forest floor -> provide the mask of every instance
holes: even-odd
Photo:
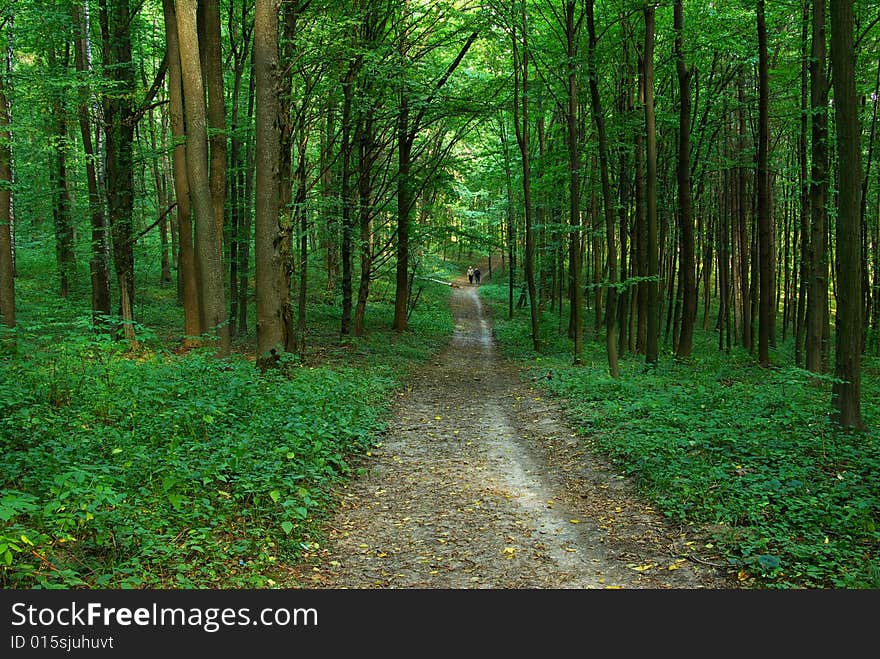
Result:
[[[738,581],[699,530],[671,524],[636,493],[633,483],[616,473],[611,465],[591,453],[564,419],[560,407],[521,379],[517,367],[496,352],[489,318],[476,291],[465,279],[453,287],[451,305],[456,328],[450,344],[411,378],[395,404],[394,417],[379,446],[359,465],[365,471],[339,492],[336,513],[325,523],[323,543],[299,565],[288,567],[290,580],[304,588],[499,589],[737,589]]]

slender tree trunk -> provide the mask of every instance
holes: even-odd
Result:
[[[774,342],[772,335],[773,292],[772,243],[772,224],[770,200],[768,160],[769,140],[769,100],[767,39],[764,8],[764,0],[757,0],[757,24],[759,56],[758,74],[759,80],[759,109],[758,132],[757,182],[759,269],[759,327],[758,356],[759,362],[766,367],[770,364],[769,348]]]
[[[566,0],[566,32],[568,71],[568,99],[566,116],[569,175],[569,230],[570,304],[570,314],[573,338],[573,360],[575,364],[582,364],[583,342],[583,309],[584,305],[582,281],[580,207],[581,192],[580,171],[581,167],[578,113],[578,78],[577,74],[578,26],[575,15],[577,4],[576,0]]]
[[[682,293],[682,317],[677,346],[677,355],[680,359],[689,357],[692,351],[694,327],[697,310],[697,291],[695,277],[695,253],[693,220],[691,210],[690,118],[691,112],[690,80],[691,73],[686,66],[683,49],[683,13],[682,0],[676,0],[674,8],[675,50],[680,102],[679,116],[678,193],[678,213],[680,240],[680,273]]]
[[[809,105],[808,104],[810,57],[810,44],[809,40],[811,0],[803,0],[802,39],[801,89],[800,102],[801,112],[798,139],[799,188],[800,196],[800,253],[798,263],[797,309],[795,321],[795,364],[800,367],[804,362],[804,348],[806,340],[807,304],[807,292],[809,287],[810,257],[810,183],[808,177],[807,138]]]
[[[67,133],[67,111],[64,105],[64,92],[59,88],[54,91],[51,105],[54,130],[52,141],[50,179],[53,187],[52,196],[53,215],[56,247],[56,263],[59,279],[59,293],[62,298],[68,298],[72,284],[75,279],[76,267],[74,247],[74,228],[71,213],[71,198],[68,184],[67,165],[68,140]],[[65,44],[65,52],[60,62],[56,52],[55,44],[50,42],[48,54],[48,63],[53,75],[58,76],[67,69],[69,57],[69,44]]]
[[[218,357],[228,355],[230,348],[229,328],[226,320],[226,309],[224,283],[220,246],[221,240],[217,230],[209,175],[208,122],[204,80],[200,63],[196,0],[178,0],[177,5],[178,40],[180,52],[187,138],[186,161],[191,200],[195,221],[195,249],[204,331],[216,333],[218,341]]]
[[[655,25],[654,6],[647,2],[644,6],[645,27],[644,68],[645,118],[646,132],[646,154],[647,254],[647,276],[653,279],[648,282],[646,307],[647,315],[646,364],[657,364],[659,352],[659,280],[659,252],[657,210],[657,155],[653,84],[654,23]]]
[[[814,0],[812,23],[812,53],[810,65],[811,95],[812,166],[810,178],[810,251],[808,257],[810,261],[810,276],[806,316],[805,364],[807,369],[816,373],[824,372],[827,367],[825,337],[825,327],[828,322],[828,253],[826,236],[827,232],[828,161],[827,148],[828,131],[827,127],[828,87],[826,76],[826,37],[825,0]]]
[[[373,207],[372,170],[375,157],[375,148],[374,121],[371,109],[367,109],[366,114],[358,125],[356,142],[359,148],[359,164],[358,183],[361,269],[357,303],[355,311],[355,335],[362,336],[365,331],[365,316],[373,265],[373,246],[372,241],[374,208]]]
[[[635,130],[634,150],[635,166],[635,226],[634,231],[636,246],[636,255],[637,267],[636,272],[640,279],[636,293],[637,321],[636,354],[645,354],[647,346],[647,325],[648,313],[647,306],[649,282],[645,280],[648,272],[648,231],[646,217],[644,146],[643,131]],[[635,111],[644,113],[644,58],[639,56],[638,65],[638,106]]]
[[[97,156],[93,147],[92,132],[89,117],[89,91],[83,90],[80,94],[77,113],[85,160],[91,230],[90,265],[92,322],[96,327],[104,325],[111,311],[110,272],[110,261],[107,220],[101,201],[95,164]],[[88,32],[89,28],[83,5],[78,2],[73,5],[72,19],[77,33],[75,40],[74,56],[76,68],[81,75],[85,75],[89,70],[88,57]]]
[[[352,60],[349,64],[343,83],[342,131],[341,144],[342,174],[341,178],[342,218],[341,254],[342,266],[342,309],[340,333],[348,336],[351,332],[352,300],[352,245],[354,228],[353,224],[352,209],[353,204],[351,186],[351,158],[352,144],[351,131],[354,88],[358,65],[357,61]]]
[[[832,82],[835,94],[835,111],[838,160],[838,194],[836,231],[838,288],[836,322],[835,380],[832,389],[833,420],[842,427],[863,430],[865,426],[861,414],[862,303],[862,262],[860,229],[861,139],[855,76],[855,54],[853,42],[853,0],[834,0],[831,4],[831,50]]]
[[[240,232],[241,240],[238,253],[239,263],[239,288],[238,292],[239,302],[239,318],[238,325],[239,331],[242,335],[247,333],[248,323],[248,302],[250,259],[250,249],[252,230],[251,218],[255,209],[254,193],[255,183],[255,140],[253,136],[254,132],[252,128],[255,109],[255,66],[253,47],[251,53],[251,72],[248,93],[246,144],[244,170],[241,174],[242,181],[240,185],[244,189],[243,212]]]
[[[528,26],[524,0],[521,4],[522,52],[521,58],[517,58],[518,47],[515,30],[512,35],[514,59],[514,122],[516,129],[517,141],[520,148],[523,178],[524,227],[526,243],[524,261],[524,273],[529,297],[532,344],[537,353],[540,349],[536,293],[534,269],[535,249],[534,232],[532,226],[532,199],[531,176],[528,69],[529,65]],[[521,94],[517,83],[521,83]]]
[[[186,161],[186,152],[182,78],[177,30],[177,19],[173,0],[163,0],[168,67],[169,108],[171,132],[174,143],[172,158],[178,230],[178,275],[184,319],[184,332],[183,345],[191,347],[199,344],[202,328],[192,228],[192,215]]]
[[[0,73],[0,320],[3,326],[11,330],[16,327],[16,307],[14,277],[14,250],[12,236],[12,159],[9,108],[6,96],[6,81],[8,74],[8,59],[4,58],[7,64]],[[12,339],[5,339],[11,345]]]

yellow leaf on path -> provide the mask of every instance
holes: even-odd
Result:
[[[568,521],[573,524],[579,524],[580,522],[580,520],[578,519],[572,519]]]
[[[382,558],[384,558],[388,556],[389,555],[385,552],[379,552],[378,554],[377,552],[377,557]]]
[[[438,415],[434,417],[436,421],[437,420],[442,420],[442,416]]]
[[[516,551],[515,547],[505,547],[503,551],[503,553],[507,559],[512,559],[515,557],[515,553]]]
[[[566,552],[574,553],[578,552],[576,548],[566,547],[564,548]]]
[[[740,581],[744,581],[748,579],[749,577],[748,572],[747,574],[744,570],[740,570],[737,575],[737,577]]]
[[[634,565],[630,565],[631,568],[637,571],[642,572],[653,568],[657,566],[654,564],[646,564],[644,565],[640,565],[636,566]]]

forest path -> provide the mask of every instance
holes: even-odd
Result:
[[[631,484],[587,452],[584,443],[565,423],[559,408],[520,381],[516,367],[496,354],[490,324],[475,287],[465,281],[451,293],[455,330],[452,341],[436,358],[416,372],[395,406],[394,418],[382,442],[364,464],[365,473],[340,492],[337,511],[327,523],[325,544],[303,564],[292,569],[294,581],[308,588],[704,588],[736,587],[728,578],[698,557],[705,545],[678,527],[672,528],[646,504],[634,496]]]

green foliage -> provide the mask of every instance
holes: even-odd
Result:
[[[877,374],[864,380],[865,417],[871,431],[857,434],[838,431],[828,420],[829,383],[797,368],[761,369],[750,354],[735,349],[729,356],[718,352],[713,334],[698,333],[693,359],[682,363],[665,354],[657,366],[646,370],[643,357],[622,357],[620,379],[609,378],[603,341],[586,343],[583,366],[571,366],[570,341],[558,334],[548,318],[542,331],[546,354],[532,353],[527,317],[522,313],[509,323],[496,313],[496,335],[507,353],[526,361],[533,377],[562,400],[567,414],[592,449],[610,457],[620,472],[634,478],[643,493],[670,519],[702,525],[726,554],[731,565],[769,588],[880,588],[880,458],[880,409],[876,406]],[[502,312],[506,293],[504,287],[484,286],[479,290]]]
[[[107,335],[93,333],[81,304],[58,300],[38,284],[41,250],[21,250],[21,319],[17,353],[0,356],[0,583],[6,588],[132,588],[259,587],[270,585],[278,565],[295,559],[320,541],[317,523],[331,510],[334,490],[353,473],[352,461],[374,443],[386,424],[393,393],[409,367],[427,358],[453,331],[445,303],[449,288],[434,284],[427,286],[411,317],[412,331],[397,334],[388,330],[393,314],[393,297],[368,305],[368,335],[338,340],[338,308],[318,302],[309,305],[310,349],[306,362],[291,356],[281,368],[261,374],[248,353],[218,361],[208,349],[175,355],[153,329],[138,326],[143,348],[133,353]],[[143,286],[141,315],[162,327],[180,323],[179,310],[162,290]],[[427,272],[443,273],[444,263],[426,262]]]

